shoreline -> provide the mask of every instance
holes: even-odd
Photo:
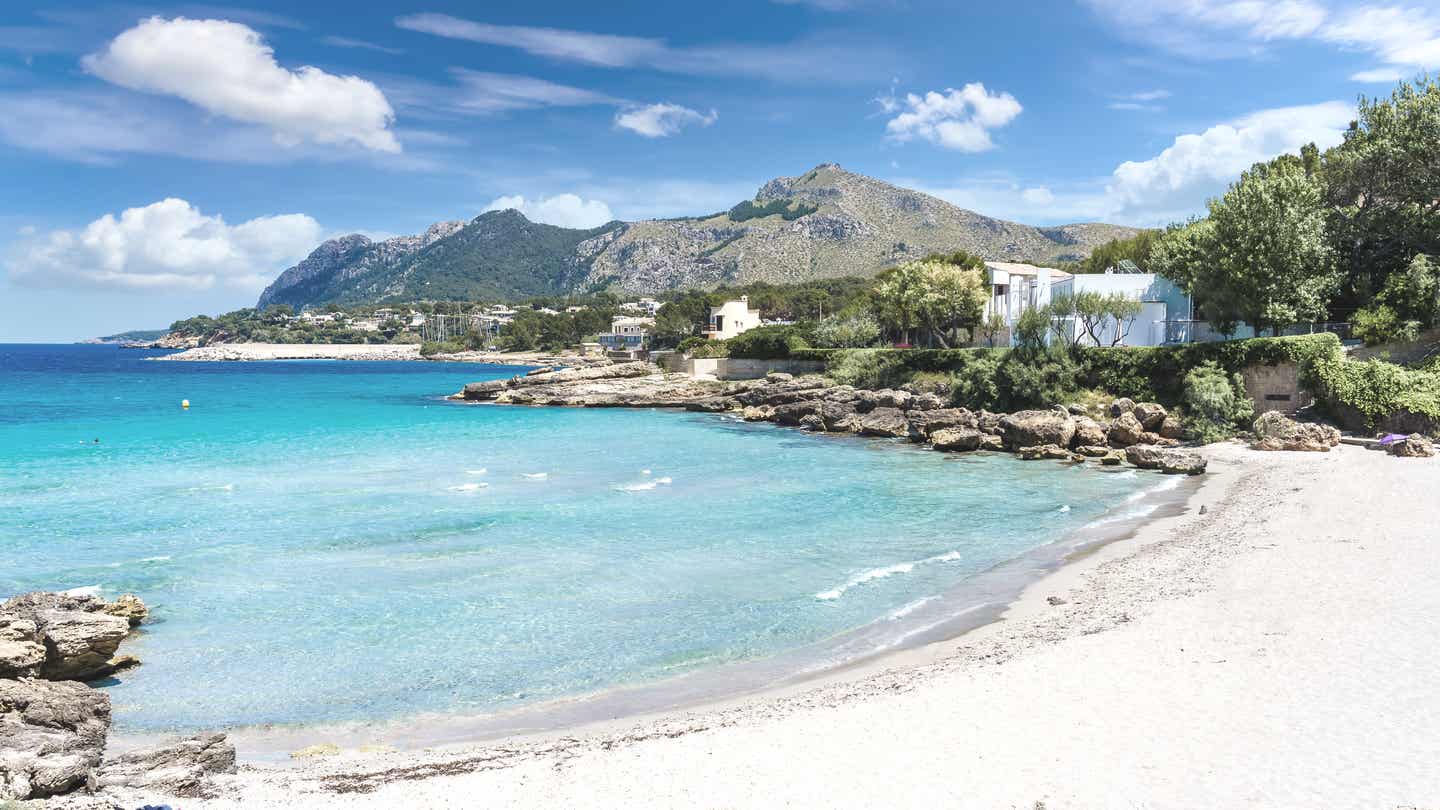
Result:
[[[1029,806],[1040,800],[1062,806],[1394,806],[1431,803],[1440,793],[1440,776],[1427,766],[1440,746],[1432,721],[1440,712],[1437,679],[1427,657],[1440,633],[1424,618],[1440,604],[1440,589],[1424,575],[1440,558],[1429,532],[1440,506],[1427,500],[1402,513],[1380,507],[1391,498],[1412,499],[1440,484],[1440,463],[1402,460],[1345,446],[1326,453],[1261,453],[1231,443],[1210,448],[1214,469],[1187,498],[1185,510],[1146,522],[1133,536],[1081,554],[1027,588],[998,620],[949,642],[897,653],[828,683],[797,685],[700,709],[606,722],[556,733],[508,736],[503,742],[405,753],[341,754],[286,768],[252,765],[221,781],[221,797],[194,806],[386,807],[447,805],[458,795],[485,795],[490,806],[774,806],[778,804]],[[1267,756],[1265,769],[1246,767]]]
[[[960,582],[929,598],[901,625],[888,614],[831,637],[762,658],[705,666],[659,681],[615,685],[594,692],[567,696],[482,714],[429,713],[390,719],[297,725],[271,724],[231,727],[222,730],[238,747],[241,762],[264,767],[294,768],[290,753],[318,744],[332,744],[354,753],[378,746],[402,752],[453,749],[519,738],[588,731],[615,731],[627,725],[683,712],[705,712],[753,700],[765,700],[809,689],[828,687],[884,670],[913,654],[922,662],[1005,617],[1035,585],[1111,545],[1132,539],[1154,522],[1187,512],[1190,499],[1212,478],[1165,475],[1156,471],[1094,468],[1091,475],[1134,474],[1151,476],[1156,480],[1111,509],[1143,509],[1133,516],[1105,514]],[[110,746],[115,753],[156,745],[176,734],[113,732]]]
[[[229,343],[186,349],[148,359],[157,361],[180,362],[251,362],[308,360],[438,362],[450,362],[524,367],[609,365],[611,361],[605,358],[593,358],[541,352],[492,353],[480,352],[465,352],[427,357],[420,355],[420,344],[301,344]]]

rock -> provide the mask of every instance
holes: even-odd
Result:
[[[893,408],[903,410],[909,409],[915,398],[911,393],[903,390],[883,389],[876,391],[876,408]]]
[[[792,426],[798,426],[804,417],[816,414],[823,403],[811,401],[804,401],[778,405],[774,407],[772,418],[777,424]]]
[[[1079,445],[1075,447],[1076,452],[1080,455],[1093,458],[1102,458],[1111,454],[1111,450],[1108,446],[1100,445]]]
[[[857,411],[862,414],[870,412],[879,406],[879,397],[877,392],[868,390],[860,390],[856,392],[855,406]]]
[[[768,421],[771,417],[773,413],[773,409],[765,406],[745,406],[741,412],[741,418],[746,421]]]
[[[1125,448],[1143,441],[1145,431],[1141,422],[1131,413],[1127,412],[1122,414],[1111,422],[1107,432],[1107,443],[1113,447]]]
[[[986,434],[982,433],[979,449],[990,451],[1004,451],[1004,442],[1002,437],[992,434]]]
[[[1051,444],[1068,447],[1074,436],[1076,427],[1074,418],[1062,410],[1027,410],[1011,414],[1000,420],[1000,426],[1007,446],[1014,448],[1030,447]]]
[[[794,375],[782,372],[771,371],[766,374],[765,379],[767,383],[777,383],[790,382],[794,380]]]
[[[811,413],[802,417],[799,423],[800,428],[808,431],[823,432],[827,429],[824,420],[817,414]]]
[[[955,408],[951,409],[923,410],[912,410],[907,414],[910,426],[910,437],[912,441],[921,442],[928,440],[931,435],[941,430],[958,427],[976,427],[977,422],[975,414],[964,408]]]
[[[1158,469],[1168,473],[1187,474],[1199,474],[1205,471],[1208,461],[1197,453],[1170,449],[1148,444],[1137,444],[1126,448],[1125,457],[1132,465],[1145,469]]]
[[[852,386],[846,385],[842,385],[826,389],[823,393],[823,398],[828,401],[842,403],[854,403],[859,397],[859,392]]]
[[[212,798],[218,795],[210,779],[215,775],[236,772],[236,748],[222,733],[211,733],[192,737],[164,747],[128,752],[106,760],[97,773],[97,784],[103,790],[139,790],[184,798]]]
[[[92,790],[95,784],[94,770],[100,762],[111,719],[111,708],[108,696],[81,683],[21,679],[0,681],[0,799],[26,799],[50,797],[81,789]]]
[[[1069,460],[1071,455],[1068,450],[1056,444],[1041,445],[1021,447],[1017,451],[1018,456],[1023,460],[1038,460],[1042,459],[1063,460]]]
[[[685,407],[686,411],[716,413],[729,411],[737,404],[734,399],[727,397],[712,397],[704,399],[694,400],[686,403]]]
[[[658,373],[658,367],[646,362],[633,362],[609,366],[563,370],[528,376],[517,376],[506,379],[480,382],[467,384],[459,396],[466,400],[479,401],[496,399],[501,392],[515,388],[603,380],[613,380],[647,376]]]
[[[1148,444],[1134,444],[1125,449],[1126,460],[1132,465],[1145,469],[1159,469],[1161,454],[1165,451],[1157,446]]]
[[[1251,448],[1259,450],[1280,450],[1310,452],[1326,452],[1340,443],[1340,432],[1332,426],[1313,423],[1299,423],[1276,410],[1259,415],[1252,425],[1252,429],[1259,439]]]
[[[1156,431],[1160,428],[1169,413],[1161,404],[1150,402],[1136,404],[1131,412],[1147,431]]]
[[[132,628],[138,626],[148,618],[149,613],[148,608],[140,598],[133,594],[123,594],[114,601],[105,605],[102,609],[106,613],[126,619]]]
[[[46,652],[37,624],[33,620],[13,615],[0,614],[0,678],[38,677],[45,660]]]
[[[858,429],[859,419],[852,402],[832,401],[827,400],[819,404],[816,414],[821,420],[825,430],[831,432],[854,432]]]
[[[934,449],[944,451],[971,451],[979,449],[983,435],[977,429],[969,427],[953,427],[939,430],[929,436]]]
[[[332,756],[338,755],[340,751],[339,747],[332,743],[321,743],[302,748],[289,754],[292,759],[302,759]]]
[[[932,411],[945,408],[946,404],[946,400],[937,394],[933,393],[925,393],[916,396],[912,401],[910,405],[910,410],[915,411]]]
[[[1120,398],[1113,401],[1109,408],[1109,413],[1112,418],[1117,418],[1125,414],[1131,413],[1135,407],[1134,401],[1128,398]]]
[[[1172,415],[1167,415],[1156,432],[1162,437],[1169,440],[1183,440],[1185,432],[1180,419]]]
[[[982,409],[977,416],[977,427],[984,433],[995,435],[1002,435],[1001,422],[1006,414],[994,413]]]
[[[1085,407],[1077,403],[1072,403],[1064,406],[1069,414],[1076,416],[1087,416],[1087,411]]]
[[[75,610],[41,610],[36,612],[37,624],[47,649],[47,658],[41,674],[50,680],[87,679],[103,676],[120,643],[130,632],[129,620],[103,613],[92,613]]]
[[[1124,456],[1119,452],[1113,451],[1100,459],[1102,465],[1107,466],[1118,466],[1122,464],[1124,460]]]
[[[1047,599],[1047,603],[1052,606],[1058,606],[1067,604],[1067,600],[1056,596],[1049,596]]]
[[[878,407],[864,415],[860,420],[859,432],[864,435],[887,437],[901,437],[908,436],[909,430],[909,423],[903,410],[891,407]]]
[[[1432,457],[1434,454],[1433,443],[1427,438],[1417,433],[1393,443],[1389,446],[1389,452],[1393,455],[1400,457]]]
[[[1075,418],[1075,432],[1070,446],[1093,446],[1106,444],[1108,440],[1106,427],[1093,419],[1082,415]]]
[[[555,371],[555,368],[551,366],[542,366],[526,372],[526,376],[533,376],[543,374],[547,374]]]
[[[1160,462],[1161,471],[1168,474],[1174,474],[1197,475],[1205,472],[1208,462],[1203,456],[1194,452],[1174,450],[1168,450],[1162,456]]]

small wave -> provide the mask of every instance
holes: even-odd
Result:
[[[617,491],[628,492],[635,492],[652,490],[656,488],[658,482],[652,481],[618,485],[614,487]]]
[[[824,601],[830,601],[838,599],[849,589],[867,582],[913,571],[917,566],[940,562],[949,562],[961,559],[960,551],[953,551],[916,561],[907,562],[871,569],[855,575],[839,586],[815,594],[815,598]]]
[[[642,475],[648,476],[652,474],[652,470],[647,468],[640,471]]]
[[[1062,513],[1067,513],[1071,511],[1071,506],[1067,504],[1064,504],[1057,510]]]
[[[190,487],[183,491],[190,492],[217,491],[234,491],[234,483],[228,483],[220,485],[210,485]]]
[[[98,597],[101,591],[101,585],[90,585],[59,591],[63,596],[82,597],[89,596],[92,597]]]
[[[449,487],[450,491],[466,492],[475,491],[487,487],[488,484],[481,482],[472,482]]]
[[[159,555],[139,559],[138,562],[144,563],[168,561],[172,559],[170,555]]]
[[[887,614],[887,619],[893,621],[898,620],[909,615],[925,605],[939,598],[939,596],[929,596],[911,602],[896,609]]]
[[[672,478],[667,476],[655,479],[655,483],[662,485],[670,485],[672,482]]]
[[[548,478],[548,473],[541,472],[539,473],[521,473],[522,477],[532,480],[544,480]]]
[[[481,468],[477,469],[466,470],[465,473],[468,475],[479,476],[487,474],[488,471],[487,468]]]

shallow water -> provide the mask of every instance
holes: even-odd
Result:
[[[480,713],[791,651],[869,624],[907,634],[906,622],[969,578],[1092,521],[1127,516],[1135,495],[1162,479],[990,455],[948,456],[893,442],[817,436],[713,415],[614,409],[539,409],[462,405],[440,399],[466,382],[515,374],[513,369],[462,364],[301,362],[228,364],[145,362],[150,352],[102,347],[0,346],[0,593],[99,585],[104,595],[137,592],[152,606],[154,621],[126,648],[146,663],[109,685],[119,729],[137,732],[279,722],[315,723],[394,718],[425,712]]]

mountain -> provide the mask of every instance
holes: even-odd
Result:
[[[783,283],[834,277],[872,275],[885,267],[935,252],[967,251],[989,259],[1050,263],[1083,259],[1097,245],[1136,234],[1136,229],[1097,223],[1040,228],[986,217],[925,194],[846,171],[835,164],[822,164],[801,176],[778,178],[765,184],[754,198],[713,216],[609,224],[585,231],[532,223],[516,210],[487,212],[468,222],[439,222],[423,234],[375,242],[357,233],[324,243],[298,265],[285,271],[261,296],[258,306],[440,299],[507,299],[606,288],[639,293],[760,281]]]

